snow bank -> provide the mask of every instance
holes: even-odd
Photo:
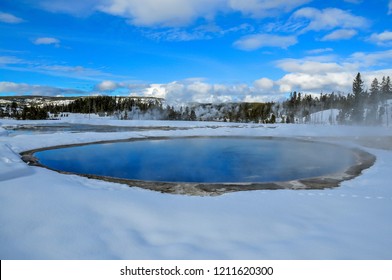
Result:
[[[0,143],[0,184],[2,180],[3,181],[12,179],[18,177],[26,176],[32,174],[32,169],[23,162],[20,158],[19,154],[17,154],[12,150],[10,145],[6,144]]]
[[[4,128],[0,127],[0,136],[6,136],[8,133]],[[0,124],[1,126],[1,122]]]
[[[0,135],[0,259],[392,259],[392,245],[390,241],[392,234],[392,194],[391,181],[392,151],[361,147],[377,156],[375,165],[353,180],[343,182],[341,187],[329,190],[307,191],[258,191],[233,193],[215,197],[197,197],[163,194],[122,185],[83,178],[75,175],[64,175],[42,168],[28,166],[20,161],[19,152],[44,146],[136,137],[163,136],[226,135],[293,137],[328,141],[350,146],[358,146],[357,139],[368,136],[380,137],[392,136],[391,128],[371,127],[367,128],[312,125],[272,125],[178,122],[150,122],[118,121],[99,118],[82,120],[83,123],[107,125],[138,125],[182,128],[175,130],[155,130],[107,133],[56,133],[44,135]],[[34,123],[2,120],[2,125]]]

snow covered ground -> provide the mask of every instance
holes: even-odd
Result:
[[[392,151],[378,148],[392,145],[372,145],[392,135],[392,129],[383,127],[348,127],[324,125],[270,125],[191,122],[133,121],[120,121],[79,115],[57,121],[19,121],[0,119],[0,259],[392,259]],[[289,190],[240,192],[211,197],[202,197],[165,194],[103,181],[92,180],[74,175],[64,175],[42,168],[29,166],[20,160],[19,152],[46,146],[136,137],[163,136],[182,136],[187,135],[229,135],[293,137],[335,142],[349,146],[358,146],[378,157],[375,165],[353,180],[343,182],[339,188],[327,190]],[[2,126],[26,124],[40,124],[66,122],[102,125],[178,127],[183,128],[176,130],[154,130],[104,133],[89,132],[81,133],[59,132],[48,134],[9,134]],[[375,141],[361,141],[370,137]],[[360,143],[367,143],[366,148]]]

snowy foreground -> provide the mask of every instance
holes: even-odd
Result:
[[[120,121],[79,116],[59,121],[17,121],[0,119],[0,259],[392,259],[392,151],[373,144],[362,146],[364,137],[371,137],[377,142],[392,134],[392,128],[367,128],[318,125],[269,125],[190,122]],[[20,160],[19,152],[45,146],[137,137],[162,136],[182,136],[187,135],[228,135],[292,137],[334,142],[349,146],[360,147],[378,157],[375,165],[353,180],[343,182],[339,188],[324,190],[291,190],[239,192],[209,197],[203,197],[163,194],[138,188],[132,188],[118,184],[92,180],[74,175],[64,175],[42,168],[29,166]],[[46,134],[11,134],[1,126],[42,123],[71,122],[92,124],[126,126],[167,126],[187,129],[100,133],[92,132],[77,133],[61,132]]]

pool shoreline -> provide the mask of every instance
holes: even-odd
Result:
[[[23,161],[32,166],[37,166],[42,167],[64,174],[69,174],[82,176],[88,178],[123,184],[133,187],[137,187],[164,193],[200,196],[214,196],[232,192],[256,190],[276,190],[289,189],[293,190],[328,189],[338,187],[341,182],[352,179],[360,175],[362,171],[372,166],[376,160],[375,156],[365,151],[358,148],[346,148],[352,151],[355,156],[355,163],[343,171],[316,177],[293,180],[289,181],[250,183],[247,182],[243,183],[203,183],[171,182],[144,181],[97,175],[76,173],[58,170],[51,168],[40,163],[34,155],[37,152],[62,148],[98,144],[113,143],[148,140],[160,140],[184,138],[220,138],[229,136],[182,136],[180,137],[151,137],[133,138],[117,140],[110,140],[54,146],[35,149],[20,153]],[[292,138],[286,137],[253,137],[247,136],[243,137],[239,136],[236,138],[269,139],[285,139],[292,140]],[[322,142],[315,140],[306,140],[300,139],[301,141],[312,142]],[[328,143],[332,145],[341,146],[341,145]]]

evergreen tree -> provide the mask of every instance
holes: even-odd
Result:
[[[352,110],[351,117],[351,121],[355,123],[362,123],[363,121],[364,107],[364,94],[363,83],[360,72],[359,72],[353,82],[352,88],[352,92],[354,97]]]
[[[197,117],[195,112],[192,108],[190,115],[190,120],[192,121],[196,121]]]
[[[366,118],[366,122],[369,124],[375,124],[377,123],[378,115],[378,107],[380,100],[380,95],[379,97],[380,91],[380,87],[377,78],[375,78],[372,82],[370,89],[369,101],[368,102],[369,109]]]
[[[376,77],[372,82],[370,89],[370,98],[373,100],[371,101],[375,101],[377,102],[373,102],[375,103],[379,102],[377,101],[380,90],[379,82],[378,81]]]
[[[383,100],[384,102],[387,99],[391,99],[392,97],[392,88],[390,79],[389,75],[388,77],[383,76],[380,88]]]

